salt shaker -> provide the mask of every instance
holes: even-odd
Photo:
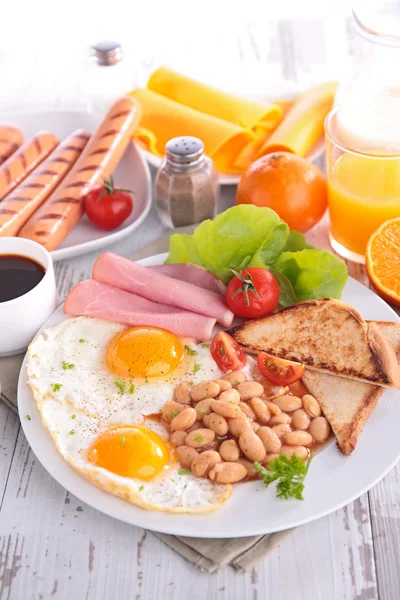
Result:
[[[219,190],[219,177],[213,162],[204,152],[204,143],[197,138],[189,136],[172,138],[166,145],[166,155],[163,159],[155,180],[155,194],[158,214],[161,221],[167,228],[172,228],[196,224],[206,219],[213,218],[216,213]]]

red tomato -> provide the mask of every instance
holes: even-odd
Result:
[[[212,341],[210,350],[213,358],[220,369],[224,372],[231,370],[240,370],[246,363],[246,358],[240,346],[228,333],[221,331],[215,335]]]
[[[257,318],[265,316],[272,312],[276,307],[279,301],[280,291],[279,285],[275,277],[267,269],[253,267],[238,272],[234,271],[234,276],[229,283],[226,289],[226,301],[229,308],[235,315],[248,318]]]
[[[116,229],[131,213],[133,209],[133,202],[131,196],[131,191],[115,187],[112,176],[109,179],[105,178],[103,184],[99,184],[93,187],[86,195],[84,199],[84,209],[89,219],[95,226],[108,231]]]
[[[303,364],[281,359],[273,356],[265,352],[259,352],[257,360],[257,365],[260,372],[263,377],[272,384],[284,386],[292,384],[301,378],[304,372],[305,368]]]

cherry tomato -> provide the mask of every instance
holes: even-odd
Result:
[[[213,358],[220,369],[224,372],[231,370],[240,370],[246,363],[246,358],[244,353],[240,346],[228,333],[221,331],[215,335],[212,341],[210,350]]]
[[[267,315],[275,309],[279,301],[280,291],[279,285],[274,275],[264,268],[251,267],[239,272],[233,271],[234,276],[229,283],[226,289],[226,301],[229,308],[235,315],[248,318],[259,318]]]
[[[95,226],[108,231],[116,229],[131,213],[133,209],[133,203],[130,191],[120,188],[114,186],[114,182],[112,176],[108,179],[104,179],[103,184],[99,184],[93,187],[86,195],[84,199],[84,209],[89,219]]]
[[[303,364],[281,359],[273,356],[265,352],[259,352],[257,360],[257,365],[260,372],[263,377],[272,384],[284,386],[292,384],[300,379],[304,372],[305,368]]]

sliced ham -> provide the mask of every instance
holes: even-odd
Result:
[[[180,336],[192,338],[199,340],[210,340],[215,323],[215,319],[151,301],[132,293],[92,280],[85,280],[74,287],[67,296],[64,305],[64,313],[75,316],[84,316],[97,318],[133,326],[150,326],[165,329]]]
[[[97,260],[94,266],[92,275],[95,280],[139,295],[150,300],[214,318],[225,327],[231,327],[235,315],[227,308],[224,298],[219,294],[186,282],[174,279],[112,253],[104,253]]]
[[[147,267],[153,270],[172,278],[187,282],[219,294],[225,296],[225,286],[221,280],[212,273],[203,267],[192,263],[181,263],[177,264],[168,264],[156,265]]]

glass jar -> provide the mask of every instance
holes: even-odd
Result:
[[[166,155],[163,159],[155,180],[155,194],[158,214],[162,224],[169,228],[181,227],[198,223],[215,216],[220,187],[219,182],[219,177],[213,162],[204,152],[204,144],[198,139],[189,135],[171,139],[166,146]]]

